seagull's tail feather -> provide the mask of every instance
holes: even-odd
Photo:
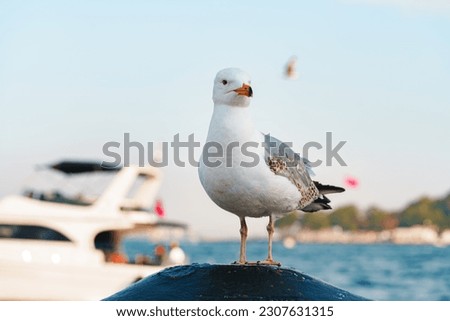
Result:
[[[314,181],[314,183],[320,194],[324,195],[325,194],[340,193],[345,191],[345,189],[344,188],[330,185],[323,185],[320,183],[316,181]]]
[[[331,201],[323,195],[320,197],[310,204],[303,208],[301,210],[305,212],[314,212],[322,210],[332,209],[330,205],[327,204]]]

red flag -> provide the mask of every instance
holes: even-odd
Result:
[[[348,177],[345,178],[345,185],[350,188],[354,188],[358,187],[359,183],[359,182],[356,178],[348,176]]]
[[[165,213],[164,207],[162,202],[159,198],[155,203],[154,210],[156,214],[160,217],[164,217]]]

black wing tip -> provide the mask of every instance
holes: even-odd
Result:
[[[322,210],[329,210],[333,208],[328,204],[330,203],[330,199],[329,198],[325,196],[325,194],[336,193],[340,193],[345,191],[346,190],[344,188],[330,185],[323,185],[317,181],[313,181],[320,194],[318,198],[313,201],[312,203],[301,209],[302,211],[307,212],[316,212]]]
[[[316,181],[313,181],[316,187],[319,191],[321,194],[340,193],[344,192],[345,190],[344,188],[336,186],[330,185],[324,185]]]

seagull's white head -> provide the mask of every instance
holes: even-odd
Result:
[[[215,104],[228,105],[238,107],[248,107],[252,96],[253,96],[253,91],[251,87],[251,83],[250,76],[245,72],[236,68],[228,68],[220,71],[217,74],[214,81],[213,96],[213,100]]]

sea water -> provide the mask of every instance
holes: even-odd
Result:
[[[292,249],[284,248],[281,242],[275,242],[273,250],[275,260],[280,261],[283,267],[292,268],[360,296],[375,300],[450,300],[450,247],[437,247],[430,245],[405,245],[383,244],[360,245],[328,244],[298,244]],[[220,242],[181,243],[182,247],[188,256],[191,263],[229,264],[238,259],[239,251],[239,242],[234,241]],[[253,261],[265,259],[267,254],[267,243],[263,241],[249,241],[247,245],[247,252],[248,260]],[[126,251],[132,255],[138,252],[145,252],[151,255],[151,246],[140,240],[128,240],[124,245]]]

